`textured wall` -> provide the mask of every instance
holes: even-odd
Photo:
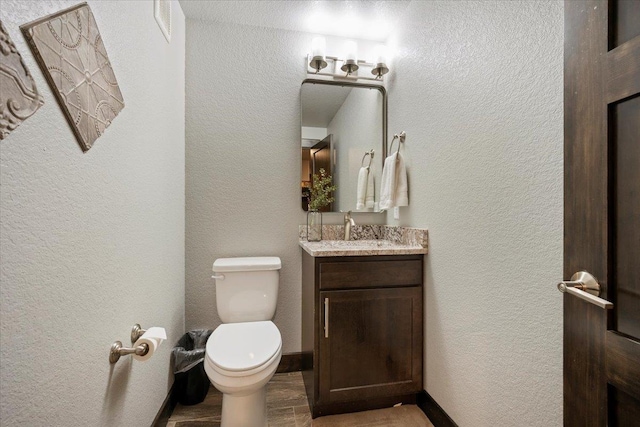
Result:
[[[381,145],[383,128],[381,119],[382,115],[383,97],[380,91],[371,89],[352,89],[348,96],[328,126],[327,132],[334,135],[334,145],[337,157],[337,177],[339,184],[337,191],[337,209],[344,211],[356,209],[358,174],[362,164],[362,158],[365,152],[374,149],[375,151],[370,170],[374,177],[375,195],[375,201],[379,203],[379,188],[382,169],[382,154]],[[369,161],[369,156],[363,161],[366,166]]]
[[[3,0],[0,4],[0,17],[22,54],[44,96],[45,105],[0,144],[1,199],[0,352],[0,423],[4,426],[119,426],[150,425],[166,396],[172,379],[169,366],[170,349],[184,331],[184,78],[185,22],[178,2],[173,2],[173,40],[167,44],[153,17],[153,2],[90,1],[127,106],[88,153],[83,154],[17,26],[77,3],[73,1],[33,1]],[[135,321],[144,326],[159,325],[167,328],[168,340],[148,363],[138,363],[126,357],[112,367],[107,360],[110,344],[118,339],[127,344],[131,326]]]
[[[274,321],[282,333],[284,353],[300,351],[301,257],[298,241],[298,226],[307,220],[300,204],[300,86],[306,75],[305,58],[311,44],[312,34],[194,20],[187,20],[187,128],[186,168],[187,174],[186,207],[186,321],[188,329],[201,327],[215,328],[220,322],[216,313],[215,290],[211,269],[213,261],[219,257],[242,256],[279,256],[282,261],[278,306]],[[384,214],[360,214],[355,219],[361,223],[384,222]],[[325,222],[342,221],[342,214],[325,214]]]
[[[400,224],[429,227],[430,250],[426,264],[426,369],[425,388],[460,426],[553,426],[562,424],[562,300],[553,283],[562,276],[563,136],[563,10],[561,1],[413,2],[408,7],[405,23],[395,39],[397,53],[390,85],[390,132],[407,131],[407,139],[403,149],[408,165],[411,206],[401,209]]]

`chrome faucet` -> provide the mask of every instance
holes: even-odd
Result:
[[[351,211],[349,211],[345,214],[344,221],[344,240],[348,241],[351,237],[351,227],[356,225],[355,221],[354,220],[351,216]]]

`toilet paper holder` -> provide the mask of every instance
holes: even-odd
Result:
[[[146,329],[142,329],[140,325],[137,323],[135,324],[134,324],[132,328],[130,337],[131,341],[131,344],[134,344],[146,331]]]
[[[149,350],[149,346],[144,343],[135,347],[123,347],[122,341],[115,341],[110,348],[109,361],[111,364],[115,364],[121,357],[126,355],[135,354],[139,356],[143,356],[147,354]],[[138,324],[134,324],[132,328],[130,337],[132,345],[147,331]]]

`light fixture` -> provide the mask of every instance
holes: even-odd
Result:
[[[348,76],[359,69],[357,58],[357,45],[355,41],[347,41],[344,46],[345,50],[345,59],[344,63],[340,69],[348,74],[345,74]]]
[[[386,46],[380,45],[375,48],[374,55],[375,61],[371,62],[362,59],[358,59],[358,47],[355,41],[351,40],[344,42],[343,55],[339,57],[326,54],[326,39],[321,36],[317,36],[312,39],[312,44],[311,49],[306,58],[306,62],[307,74],[330,77],[340,80],[369,80],[379,82],[383,80],[383,76],[390,71],[388,64],[389,56],[388,50]],[[369,69],[373,76],[367,77]]]
[[[375,56],[376,56],[374,69],[372,68],[371,72],[378,80],[385,74],[389,72],[389,69],[386,63],[387,61],[387,50],[386,46],[382,45],[378,45],[375,49]]]
[[[321,69],[323,69],[328,66],[325,58],[326,42],[324,37],[315,37],[312,41],[312,50],[311,59],[309,63],[310,67],[315,69],[317,74]]]

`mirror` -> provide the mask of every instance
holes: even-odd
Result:
[[[317,210],[324,212],[337,212],[350,210],[354,212],[378,212],[379,190],[383,162],[386,156],[386,92],[383,86],[308,79],[303,82],[301,89],[301,171],[300,181],[302,210],[307,211],[311,200],[311,189],[322,168],[332,179],[331,184],[337,188],[330,194],[335,201]]]

